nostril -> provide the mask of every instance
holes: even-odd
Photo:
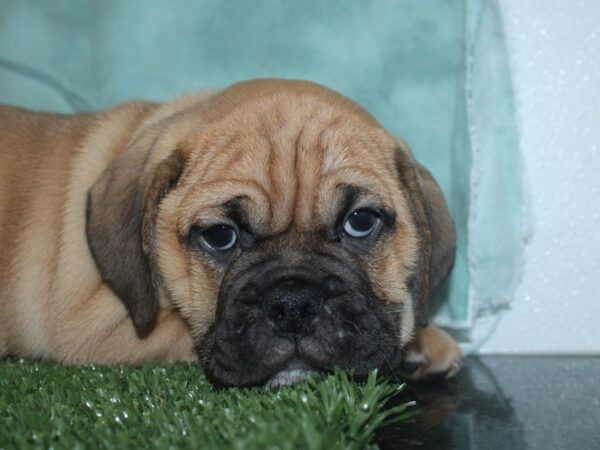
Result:
[[[272,317],[277,319],[280,320],[284,319],[286,315],[285,312],[284,307],[283,309],[282,305],[278,305],[273,309],[272,316]]]
[[[312,316],[316,315],[316,310],[315,305],[311,302],[307,302],[303,304],[302,304],[300,308],[300,310],[301,316]]]

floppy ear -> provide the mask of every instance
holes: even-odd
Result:
[[[158,308],[158,280],[153,271],[153,257],[155,222],[159,204],[169,190],[177,181],[183,169],[185,160],[181,151],[175,151],[154,169],[144,175],[147,153],[127,151],[115,159],[88,192],[86,230],[89,246],[103,279],[124,303],[135,326],[139,329],[143,329],[152,323]]]
[[[417,321],[423,327],[427,326],[428,320],[428,303],[430,294],[447,278],[454,263],[456,243],[454,225],[441,189],[429,172],[415,160],[407,145],[398,139],[399,151],[397,155],[396,164],[401,183],[405,187],[414,221],[417,227],[420,240],[419,258],[410,286],[414,303]]]

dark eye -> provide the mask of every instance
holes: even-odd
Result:
[[[229,250],[235,246],[237,239],[236,231],[230,226],[221,224],[211,227],[202,233],[202,237],[206,244],[212,248],[221,251]]]
[[[344,231],[350,236],[356,238],[364,238],[371,234],[377,225],[378,217],[374,212],[364,209],[360,209],[355,211],[349,215],[344,224]]]

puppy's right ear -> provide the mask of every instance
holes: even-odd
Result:
[[[86,230],[89,246],[103,279],[124,303],[135,326],[139,329],[145,328],[152,323],[158,308],[158,279],[153,273],[154,227],[159,204],[171,188],[176,184],[183,169],[185,161],[183,153],[176,150],[155,168],[146,168],[148,152],[134,151],[131,148],[116,158],[95,184],[88,193]]]
[[[441,189],[429,172],[415,160],[408,146],[401,140],[397,139],[398,149],[396,160],[396,164],[401,183],[405,189],[413,217],[420,239],[419,260],[416,266],[411,282],[411,286],[417,321],[423,327],[427,326],[428,320],[428,306],[430,294],[447,278],[454,263],[456,242],[454,225]]]

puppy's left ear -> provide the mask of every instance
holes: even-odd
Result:
[[[167,193],[177,182],[185,164],[184,154],[180,151],[175,151],[154,169],[145,167],[148,151],[141,152],[130,149],[118,156],[88,192],[86,232],[90,248],[103,279],[124,303],[136,328],[143,329],[152,323],[158,308],[158,280],[155,275],[153,254],[156,217],[160,203]]]
[[[447,278],[454,263],[456,243],[454,225],[441,189],[430,173],[416,161],[407,145],[397,138],[399,148],[396,159],[396,164],[401,183],[405,189],[414,221],[417,227],[420,240],[419,259],[413,274],[411,290],[415,309],[417,322],[423,327],[428,326],[428,310],[429,296]]]

